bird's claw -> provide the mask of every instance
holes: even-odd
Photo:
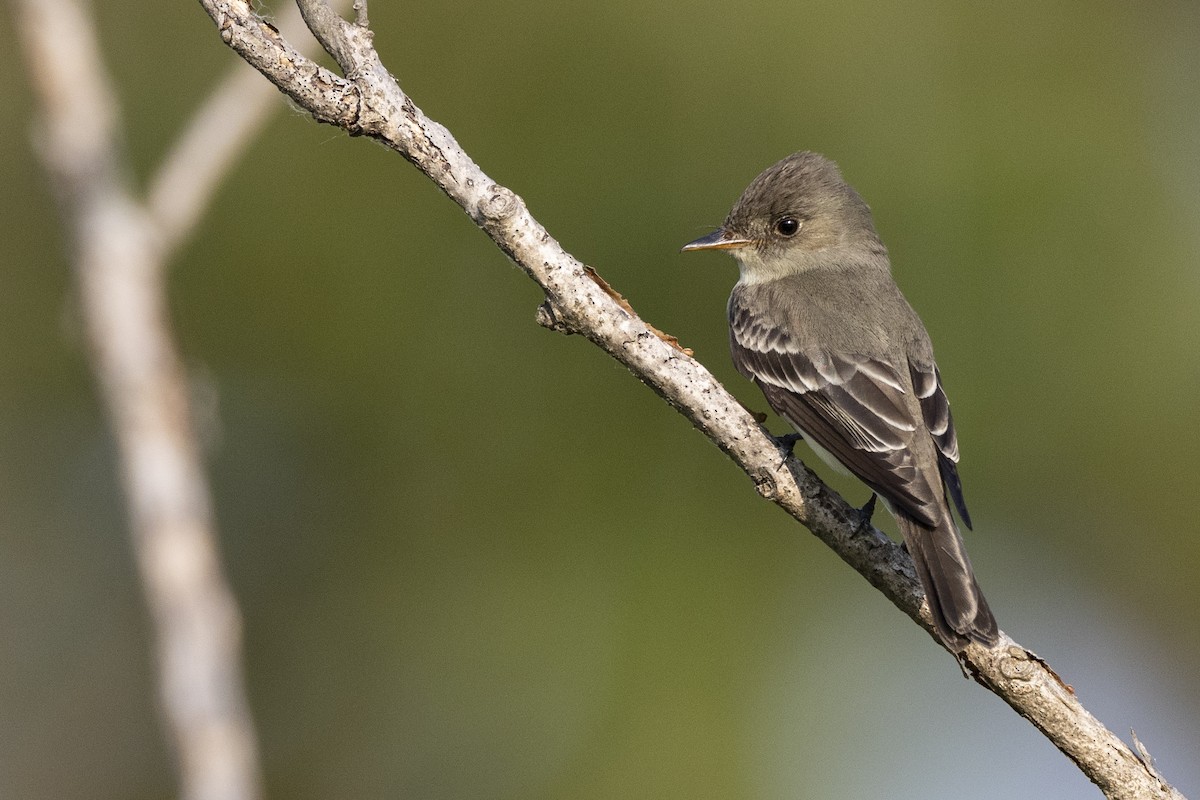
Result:
[[[800,433],[790,433],[775,438],[776,444],[784,450],[787,456],[793,455],[793,451],[796,444],[804,439]]]
[[[873,492],[870,498],[859,510],[859,520],[858,529],[860,532],[868,530],[871,527],[873,515],[875,510],[877,498],[877,494]]]
[[[782,449],[784,453],[783,457],[777,469],[781,469],[787,462],[788,458],[792,457],[795,444],[803,439],[802,435],[797,433],[783,435],[778,437],[773,437],[776,445]]]

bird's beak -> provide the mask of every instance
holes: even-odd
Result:
[[[723,250],[741,248],[752,244],[751,240],[739,237],[730,233],[724,228],[720,228],[712,233],[688,243],[681,248],[681,252],[718,249]]]

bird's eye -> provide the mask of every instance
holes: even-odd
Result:
[[[794,217],[789,216],[779,219],[774,226],[776,232],[785,237],[792,237],[800,230],[801,224],[799,220]]]

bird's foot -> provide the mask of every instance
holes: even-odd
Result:
[[[776,444],[784,453],[783,457],[777,469],[781,469],[786,463],[788,459],[794,455],[793,451],[796,443],[803,440],[803,436],[798,433],[792,433],[777,437],[773,437]]]
[[[877,494],[873,492],[870,498],[859,510],[859,514],[860,520],[857,528],[859,532],[864,532],[871,527],[873,515],[875,510],[877,498]]]
[[[794,446],[799,442],[803,440],[803,436],[797,432],[776,437],[774,439],[777,445],[784,450],[787,456],[793,455]]]

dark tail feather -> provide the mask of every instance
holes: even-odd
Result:
[[[948,513],[939,527],[930,529],[902,514],[897,514],[898,522],[909,552],[915,564],[917,575],[928,600],[930,609],[939,637],[954,652],[962,651],[969,639],[990,647],[998,641],[998,626],[977,583],[961,537]]]

